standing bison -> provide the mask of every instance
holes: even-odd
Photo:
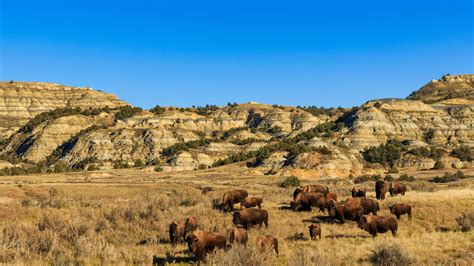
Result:
[[[293,193],[293,200],[296,200],[297,195],[303,192],[317,192],[321,193],[326,196],[329,192],[329,188],[327,186],[314,184],[315,185],[304,185],[306,186],[296,188]]]
[[[226,242],[226,238],[223,234],[214,232],[196,231],[190,233],[186,240],[187,240],[189,251],[193,253],[195,257],[201,260],[204,260],[206,255],[216,249],[225,249],[227,244]]]
[[[170,244],[175,245],[183,241],[185,236],[185,223],[181,221],[179,222],[172,222],[169,227]]]
[[[257,244],[261,251],[269,250],[273,249],[276,253],[277,255],[279,254],[278,247],[278,240],[274,237],[270,235],[266,235],[262,236],[259,236],[257,239]]]
[[[360,197],[365,198],[366,196],[366,190],[363,188],[355,189],[357,188],[352,188],[351,193],[353,198],[354,197]]]
[[[233,213],[233,221],[234,225],[239,226],[240,224],[243,228],[247,229],[252,225],[260,225],[260,227],[263,223],[267,228],[268,226],[268,213],[266,210],[254,209],[243,209],[241,210]]]
[[[220,203],[220,210],[227,212],[228,211],[232,211],[234,208],[234,204],[240,203],[241,202],[248,196],[248,192],[246,190],[240,189],[236,189],[238,190],[232,190],[224,192],[222,199]]]
[[[351,220],[355,221],[359,220],[363,213],[363,209],[360,204],[355,204],[345,203],[332,201],[328,204],[330,204],[329,208],[329,212],[330,216],[334,219],[338,220],[342,223],[346,223],[346,220]]]
[[[197,230],[198,226],[198,223],[199,219],[197,217],[193,216],[189,217],[188,217],[185,222],[185,233],[184,237],[191,232]]]
[[[384,181],[380,180],[379,180],[375,183],[375,187],[376,197],[378,200],[383,200],[385,199],[385,195],[387,191],[388,190],[387,185]]]
[[[317,236],[318,238],[319,236],[319,240],[321,240],[321,226],[318,222],[317,224],[312,224],[307,228],[309,228],[309,232],[311,240],[315,240]]]
[[[407,190],[407,189],[406,185],[398,182],[393,182],[390,184],[389,191],[389,192],[391,196],[395,196],[399,194],[404,195]]]
[[[396,237],[398,226],[398,222],[395,218],[387,216],[362,216],[358,224],[358,227],[370,233],[374,237],[376,237],[378,233],[384,233],[390,231],[394,237]]]
[[[257,208],[261,209],[261,205],[263,201],[263,199],[258,197],[246,197],[240,204],[241,208],[245,207],[246,208],[259,207]]]
[[[230,235],[229,242],[233,244],[246,245],[248,240],[248,235],[247,230],[243,229],[245,228],[237,227],[232,230]]]
[[[290,205],[294,211],[295,211],[299,210],[300,206],[307,210],[311,210],[312,205],[313,206],[319,206],[318,201],[319,203],[321,198],[324,198],[324,194],[319,192],[301,192],[296,196],[295,200],[290,203]]]
[[[407,214],[410,220],[411,218],[412,206],[408,204],[402,203],[396,203],[389,207],[390,213],[394,214],[397,218],[399,221],[401,216],[402,215]]]

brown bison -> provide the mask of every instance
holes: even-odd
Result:
[[[360,203],[363,209],[365,215],[366,214],[372,213],[373,215],[377,215],[377,213],[380,209],[379,207],[379,203],[375,200],[371,199],[361,198],[361,199]]]
[[[261,227],[262,222],[267,228],[268,226],[268,213],[266,210],[254,209],[243,209],[241,210],[233,213],[233,221],[234,225],[239,226],[239,225],[243,226],[243,228],[247,229],[252,225],[260,225]]]
[[[387,216],[362,216],[358,224],[358,227],[370,233],[373,237],[377,237],[377,233],[383,233],[391,231],[393,236],[396,237],[398,226],[398,222],[395,218]]]
[[[172,222],[169,227],[169,231],[170,241],[172,245],[175,245],[183,241],[185,236],[185,223],[181,221],[179,222]]]
[[[322,193],[326,196],[329,192],[329,188],[327,186],[319,185],[315,184],[317,185],[304,185],[306,186],[296,188],[293,193],[293,200],[296,200],[297,195],[303,192],[318,192]]]
[[[389,188],[389,192],[391,196],[395,196],[399,194],[404,195],[407,190],[406,185],[403,184],[398,182],[391,182]]]
[[[396,203],[389,207],[390,211],[390,213],[394,214],[397,218],[399,221],[401,216],[402,215],[407,214],[410,220],[412,216],[411,217],[412,206],[408,204],[402,203]]]
[[[297,196],[294,201],[291,202],[290,205],[294,211],[296,211],[301,207],[302,207],[307,210],[311,210],[311,206],[318,206],[318,202],[320,198],[324,198],[324,194],[319,192],[302,192],[297,195]]]
[[[380,180],[379,180],[375,183],[375,187],[376,197],[378,200],[383,200],[385,199],[385,195],[387,191],[388,190],[387,185],[384,181]]]
[[[265,235],[263,236],[259,236],[257,239],[257,243],[258,247],[262,250],[269,250],[273,249],[276,253],[277,255],[279,254],[278,247],[278,240],[274,237],[270,235]]]
[[[346,220],[351,220],[356,221],[360,219],[360,218],[363,214],[363,208],[359,205],[332,201],[328,204],[330,204],[329,209],[329,213],[332,218],[338,220],[342,223],[346,223]]]
[[[353,198],[354,197],[360,197],[365,198],[366,196],[366,190],[363,188],[355,189],[357,188],[352,188],[351,193]]]
[[[248,208],[257,207],[260,209],[261,209],[261,205],[263,201],[263,199],[258,197],[246,197],[240,204],[242,209],[243,207]]]
[[[328,194],[327,192],[326,198],[335,200],[336,202],[337,200],[337,194],[333,192],[329,192]]]
[[[241,202],[248,196],[248,192],[246,190],[240,189],[236,189],[238,190],[232,190],[224,192],[222,199],[220,203],[220,208],[221,210],[226,212],[228,211],[232,211],[234,208],[234,204],[240,203]]]
[[[231,232],[229,242],[241,245],[246,245],[248,240],[248,234],[246,229],[239,227],[236,228],[234,228]]]
[[[190,233],[186,239],[188,244],[189,251],[193,253],[195,257],[201,260],[204,260],[206,255],[216,249],[225,249],[227,244],[226,242],[226,238],[223,234],[214,232],[207,232],[198,230]]]
[[[318,222],[317,224],[312,224],[307,228],[309,228],[309,232],[311,240],[315,240],[318,236],[321,241],[321,226]]]
[[[354,198],[349,198],[343,203],[348,204],[354,206],[361,206],[363,210],[363,214],[367,214],[371,213],[375,215],[376,215],[379,210],[380,210],[378,202],[376,200],[363,198],[356,197]]]
[[[307,185],[303,186],[303,192],[319,192],[324,194],[325,196],[328,192],[329,194],[329,188],[327,186],[315,184],[313,185]]]
[[[188,217],[185,222],[185,233],[184,237],[191,232],[197,230],[198,226],[198,223],[199,219],[197,217],[193,216],[189,217]]]

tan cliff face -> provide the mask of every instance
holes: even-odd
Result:
[[[79,107],[84,109],[91,108],[96,108],[108,106],[112,108],[129,104],[120,100],[116,96],[87,88],[65,86],[53,83],[31,82],[0,82],[0,138],[7,138],[30,119],[40,113],[60,108],[74,108]]]
[[[412,93],[407,99],[423,101],[424,103],[431,104],[444,101],[449,100],[451,104],[472,104],[474,100],[474,75],[471,74],[467,75],[447,75],[437,80],[433,80],[418,90]]]
[[[450,107],[446,109],[438,109],[418,101],[390,99],[391,100],[381,100],[368,102],[352,113],[344,117],[344,121],[351,129],[347,136],[350,140],[350,144],[351,148],[361,150],[370,146],[376,146],[385,142],[390,139],[397,140],[421,141],[429,144],[440,145],[456,145],[463,144],[474,147],[474,105]]]
[[[288,151],[276,151],[255,169],[255,173],[290,175],[294,174],[304,177],[344,177],[372,173],[383,173],[385,167],[366,164],[360,152],[365,148],[382,144],[390,140],[406,141],[410,147],[434,146],[449,149],[463,145],[474,148],[474,106],[469,99],[450,99],[444,96],[433,104],[415,100],[393,99],[373,100],[341,116],[314,115],[294,107],[250,103],[210,109],[204,113],[192,108],[188,109],[166,108],[159,115],[144,110],[122,120],[115,120],[114,109],[88,115],[74,114],[48,120],[36,125],[31,131],[20,133],[16,130],[38,112],[63,107],[79,107],[83,108],[127,105],[115,96],[82,88],[77,89],[49,83],[0,83],[0,116],[8,117],[0,123],[5,135],[12,135],[7,144],[3,144],[0,154],[37,163],[43,161],[65,143],[70,143],[57,159],[71,167],[85,162],[111,168],[116,162],[131,164],[138,160],[160,166],[165,171],[191,170],[206,168],[233,155],[244,154],[292,137],[311,129],[329,120],[347,126],[331,134],[323,134],[298,143],[315,150],[301,153],[289,164],[285,163]],[[396,163],[397,168],[429,169],[435,165],[433,159],[407,155]],[[169,156],[164,156],[162,152],[173,145],[208,139],[207,143],[180,150]],[[444,158],[448,167],[464,167],[472,164]],[[423,95],[426,99],[434,99],[433,91],[425,91]],[[331,154],[323,154],[316,150],[324,147],[329,150]],[[454,83],[461,81],[453,77]]]

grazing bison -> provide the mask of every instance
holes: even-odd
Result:
[[[261,209],[261,205],[263,201],[263,199],[258,197],[246,197],[240,204],[242,209],[243,207],[248,208],[257,207],[260,209]]]
[[[197,230],[198,227],[198,223],[199,219],[197,217],[193,216],[189,217],[188,217],[185,222],[185,235],[184,237],[191,232]]]
[[[175,245],[184,240],[185,234],[185,223],[181,221],[179,222],[172,222],[169,227],[169,231],[170,241],[172,245]]]
[[[387,185],[384,181],[380,180],[379,180],[375,183],[375,187],[376,197],[378,200],[383,200],[385,199],[385,195],[387,191],[388,190]]]
[[[412,206],[408,204],[402,203],[396,203],[389,207],[390,211],[390,213],[394,214],[397,218],[399,221],[401,216],[402,215],[407,214],[410,220],[412,216],[411,217]]]
[[[268,226],[268,213],[266,210],[254,209],[243,209],[241,210],[233,213],[233,221],[234,225],[238,226],[240,225],[247,229],[252,225],[260,225],[263,223],[267,228]]]
[[[327,192],[326,198],[330,199],[334,199],[332,200],[337,201],[337,194],[333,192],[329,192],[328,194]]]
[[[375,200],[371,199],[361,198],[360,205],[362,206],[364,214],[367,214],[372,213],[373,215],[377,215],[377,213],[380,209],[379,207],[379,203]]]
[[[214,232],[207,232],[198,230],[190,233],[186,240],[187,240],[189,251],[193,253],[195,257],[201,260],[204,260],[206,255],[216,249],[226,249],[226,238],[223,234]]]
[[[265,236],[260,236],[257,238],[257,242],[258,246],[261,250],[269,250],[273,249],[276,253],[277,255],[279,254],[278,247],[278,240],[274,237],[270,235],[263,235]]]
[[[363,214],[367,214],[371,213],[375,215],[376,215],[379,210],[380,210],[378,202],[376,200],[363,198],[355,197],[357,198],[349,198],[343,203],[353,206],[361,206],[363,211]]]
[[[346,220],[351,220],[355,221],[359,220],[363,213],[363,209],[360,205],[338,202],[333,201],[330,203],[329,212],[330,216],[338,220],[342,223],[346,223]]]
[[[389,192],[391,196],[395,196],[399,194],[404,195],[407,190],[406,185],[403,184],[398,182],[392,182],[391,184],[390,182]]]
[[[220,205],[220,209],[223,211],[232,211],[234,208],[234,204],[240,203],[241,202],[248,196],[248,192],[246,190],[240,189],[236,189],[238,190],[232,190],[224,192]]]
[[[297,195],[297,196],[294,201],[291,202],[290,205],[294,211],[297,211],[301,206],[302,208],[311,210],[311,206],[318,206],[318,202],[320,198],[324,198],[324,194],[319,192],[302,192]]]
[[[358,227],[370,233],[373,237],[377,237],[377,233],[383,233],[391,231],[393,236],[396,237],[398,226],[398,222],[395,218],[387,216],[362,216],[358,224]]]
[[[319,192],[324,194],[325,196],[328,192],[329,194],[329,188],[327,186],[315,184],[313,185],[307,185],[303,186],[303,192]]]
[[[293,200],[295,200],[298,195],[299,194],[303,192],[303,189],[300,187],[299,187],[295,189],[293,193]]]
[[[315,240],[317,236],[318,236],[321,241],[321,226],[318,222],[317,224],[312,224],[307,228],[309,228],[309,232],[311,240]]]
[[[363,188],[361,188],[357,189],[353,187],[351,191],[352,197],[358,197],[365,198],[366,196],[366,190]]]
[[[248,234],[246,229],[239,227],[236,228],[234,228],[231,232],[229,242],[234,244],[245,245],[247,244],[248,238]]]

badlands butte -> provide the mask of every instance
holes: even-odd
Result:
[[[3,175],[54,172],[98,170],[138,167],[145,170],[165,172],[201,170],[235,163],[253,175],[297,176],[303,178],[353,178],[361,175],[380,174],[402,170],[457,169],[473,168],[472,153],[474,142],[474,75],[447,75],[430,82],[404,99],[387,99],[371,100],[356,108],[328,108],[279,106],[255,103],[232,104],[222,107],[213,106],[184,108],[158,106],[149,110],[134,107],[113,95],[87,88],[72,87],[49,83],[21,82],[0,82],[0,168]]]

